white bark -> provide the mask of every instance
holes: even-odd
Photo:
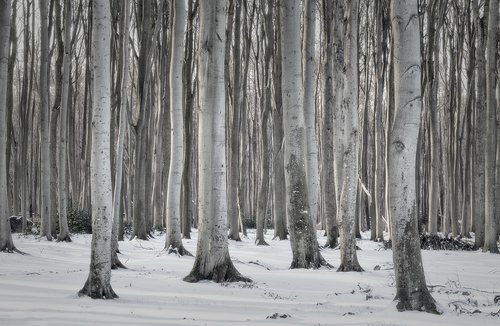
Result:
[[[52,207],[51,200],[53,197],[51,194],[52,189],[50,183],[51,178],[50,155],[50,131],[49,124],[50,120],[49,97],[49,55],[48,12],[49,9],[47,0],[39,0],[40,17],[40,74],[39,86],[40,104],[40,116],[39,135],[41,144],[40,148],[41,156],[41,173],[40,171],[41,179],[40,189],[41,195],[40,211],[41,219],[41,226],[40,235],[46,237],[48,241],[52,240],[51,229]]]
[[[124,146],[126,130],[128,124],[127,119],[127,90],[129,78],[129,38],[129,9],[130,5],[129,0],[125,0],[122,5],[123,6],[122,13],[123,14],[121,46],[122,66],[122,78],[120,88],[121,102],[119,116],[120,116],[117,143],[115,148],[116,152],[115,157],[115,181],[113,193],[113,217],[111,254],[112,262],[112,268],[122,268],[126,267],[120,261],[117,255],[119,248],[118,240],[119,236],[119,225],[121,210],[120,211],[122,195]]]
[[[173,29],[170,76],[170,104],[171,126],[171,156],[168,180],[166,218],[166,237],[165,248],[180,255],[190,254],[183,248],[181,236],[181,195],[182,175],[184,167],[185,150],[184,145],[184,133],[183,74],[183,69],[185,45],[186,13],[186,4],[185,0],[175,0],[173,4]]]
[[[64,16],[65,22],[64,47],[62,93],[60,110],[59,133],[59,150],[58,154],[59,165],[58,172],[59,210],[59,232],[57,240],[70,242],[71,240],[69,233],[67,217],[67,195],[68,191],[66,171],[67,150],[67,118],[69,99],[71,48],[71,27],[72,23],[71,10],[71,0],[65,0],[64,8],[65,12]]]
[[[302,49],[303,53],[303,66],[304,110],[307,144],[307,174],[309,203],[311,216],[314,225],[321,221],[319,208],[320,194],[320,179],[319,170],[318,141],[316,123],[315,94],[316,88],[316,75],[315,71],[316,67],[315,53],[316,23],[316,1],[312,0],[305,0],[304,17],[304,33]]]
[[[6,164],[6,154],[7,138],[7,109],[6,97],[7,92],[9,43],[11,8],[11,0],[0,0],[0,153],[2,153],[0,156],[0,252],[5,251],[10,252],[15,250],[11,234],[9,217],[8,190],[8,168]]]
[[[218,282],[229,281],[251,281],[240,275],[232,263],[229,255],[227,229],[226,167],[225,124],[225,91],[224,64],[225,42],[226,12],[226,0],[200,1],[200,26],[198,66],[199,96],[198,166],[199,174],[199,187],[198,202],[200,222],[196,256],[193,268],[190,274],[183,279],[188,282],[196,282],[200,280],[207,279]]]
[[[111,35],[111,22],[110,5],[108,0],[93,0],[93,60],[94,72],[92,126],[91,180],[91,198],[93,231],[91,247],[91,259],[89,276],[79,295],[87,295],[95,299],[110,299],[118,297],[111,288],[111,234],[112,212],[112,200],[110,146],[111,100],[111,80],[110,61],[111,49],[110,45]]]
[[[358,8],[359,4],[358,0],[351,1],[345,0],[344,5],[344,16],[343,21],[347,22],[343,37],[344,51],[343,50],[344,62],[342,71],[343,83],[343,96],[340,108],[339,119],[342,125],[341,134],[342,151],[337,151],[338,159],[342,166],[342,173],[338,178],[339,204],[338,208],[340,237],[341,263],[337,271],[363,271],[357,259],[355,225],[358,182],[358,146],[360,142],[358,128],[358,42],[357,38],[358,20]]]
[[[487,62],[487,79],[486,83],[487,103],[487,109],[485,163],[485,239],[483,251],[488,251],[492,253],[499,253],[497,242],[498,240],[498,217],[495,213],[495,192],[499,191],[496,187],[495,175],[497,154],[496,152],[497,148],[497,114],[496,110],[497,106],[496,92],[497,72],[497,45],[498,19],[498,1],[494,0],[490,0],[489,4],[488,23],[487,48],[486,58]]]
[[[280,7],[280,23],[282,62],[283,121],[284,129],[284,153],[287,217],[289,222],[290,242],[293,254],[291,268],[318,268],[323,265],[328,265],[320,253],[315,230],[315,226],[312,221],[308,196],[308,188],[306,168],[306,128],[304,119],[302,71],[301,62],[301,40],[300,25],[301,8],[299,0],[291,0],[282,3]]]
[[[426,285],[421,256],[418,230],[417,225],[415,176],[416,178],[416,154],[420,124],[421,106],[421,93],[420,40],[418,14],[416,1],[408,0],[394,0],[391,7],[391,17],[394,49],[393,47],[394,96],[395,110],[389,133],[388,171],[389,177],[389,205],[392,221],[392,242],[396,281],[396,297],[398,310],[423,310],[437,313],[435,302],[429,293]]]

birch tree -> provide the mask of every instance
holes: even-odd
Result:
[[[184,93],[183,88],[184,84],[182,79],[183,73],[184,52],[185,48],[186,5],[185,0],[175,0],[173,4],[173,23],[170,77],[170,104],[171,126],[171,156],[168,182],[166,216],[166,238],[165,247],[169,252],[174,252],[179,255],[191,255],[183,246],[181,236],[181,193],[182,177],[184,166],[184,143],[184,110],[183,97]]]
[[[84,286],[79,292],[79,296],[88,296],[94,299],[112,299],[117,297],[110,284],[111,276],[111,237],[112,209],[112,196],[110,150],[111,97],[111,73],[110,68],[111,46],[111,20],[110,5],[108,0],[93,0],[93,62],[94,70],[92,126],[91,190],[91,201],[93,230],[91,246],[91,256],[89,276]]]
[[[10,108],[7,107],[6,97],[7,91],[7,74],[9,50],[10,19],[11,17],[11,0],[0,0],[0,251],[6,251],[8,252],[17,251],[15,247],[12,239],[9,216],[8,189],[8,168],[6,162],[7,130],[7,112]]]
[[[401,311],[408,310],[424,311],[438,313],[435,302],[428,290],[426,285],[420,249],[416,210],[416,189],[415,185],[416,161],[416,152],[420,125],[421,105],[421,94],[420,41],[418,13],[416,0],[392,0],[391,15],[393,42],[393,62],[394,84],[393,94],[395,109],[391,118],[391,124],[389,134],[388,164],[389,184],[389,205],[392,222],[392,243],[396,282],[396,293],[397,309]]]
[[[291,268],[317,268],[328,265],[320,253],[314,224],[311,218],[306,171],[306,128],[304,118],[301,55],[301,42],[300,23],[301,9],[300,0],[291,0],[281,3],[280,9],[280,24],[282,63],[283,124],[284,128],[284,155],[287,217],[289,222],[290,242],[293,254]]]
[[[229,255],[227,229],[226,164],[225,133],[225,89],[224,66],[226,14],[225,0],[215,0],[213,1],[200,1],[199,53],[198,60],[199,117],[198,150],[199,189],[198,198],[199,216],[200,220],[196,255],[194,265],[189,275],[183,279],[188,282],[197,282],[201,280],[212,280],[216,282],[233,281],[251,281],[239,273],[233,264]]]

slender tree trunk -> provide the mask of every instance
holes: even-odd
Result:
[[[48,15],[48,4],[47,0],[39,0],[40,18],[40,72],[39,90],[40,100],[40,122],[39,127],[40,131],[41,171],[41,182],[40,186],[41,192],[41,226],[40,235],[46,237],[50,242],[52,239],[51,228],[52,208],[52,201],[51,172],[50,149],[50,132],[49,85],[49,44]]]
[[[67,122],[69,98],[69,94],[71,66],[71,29],[72,25],[71,6],[71,0],[64,0],[64,22],[65,26],[64,33],[64,46],[62,91],[60,108],[59,135],[59,153],[58,157],[59,163],[59,172],[58,176],[59,180],[58,188],[59,194],[59,232],[57,240],[69,242],[71,241],[67,218],[67,194],[68,190],[67,183]]]
[[[284,163],[284,145],[283,116],[282,83],[282,71],[281,39],[279,29],[275,27],[276,43],[274,57],[273,82],[275,103],[273,114],[273,126],[272,130],[273,134],[273,172],[272,176],[274,228],[274,237],[283,240],[287,239],[286,199],[285,198],[286,193]],[[276,16],[279,21],[280,11],[276,9]]]
[[[0,252],[5,251],[10,252],[17,251],[14,245],[11,233],[8,197],[8,168],[6,162],[7,130],[7,110],[12,109],[7,107],[6,97],[7,91],[9,44],[11,9],[11,0],[0,0]]]
[[[497,59],[498,25],[498,14],[499,6],[498,1],[490,0],[488,15],[487,51],[486,55],[487,67],[486,93],[487,97],[485,156],[485,239],[483,251],[493,253],[499,253],[497,242],[498,240],[498,217],[495,213],[495,192],[500,190],[496,188],[495,176],[497,153],[497,114],[496,83],[498,80]]]
[[[333,78],[333,30],[334,8],[333,2],[329,0],[322,0],[323,12],[323,19],[322,23],[325,41],[324,52],[324,59],[322,79],[323,89],[323,115],[322,138],[321,142],[322,148],[322,158],[321,181],[322,188],[321,195],[321,200],[322,213],[326,220],[326,224],[327,240],[324,246],[328,248],[335,248],[338,243],[338,230],[335,195],[334,164],[333,114],[334,110]]]
[[[321,219],[319,207],[320,199],[320,182],[317,133],[316,126],[315,89],[316,79],[315,73],[316,65],[315,55],[316,19],[316,1],[312,0],[305,0],[304,5],[303,44],[302,46],[303,56],[303,72],[304,102],[304,112],[306,131],[307,145],[306,149],[307,159],[307,171],[308,192],[310,207],[310,214],[315,226]]]
[[[185,143],[184,138],[184,104],[183,97],[184,93],[183,88],[183,68],[185,44],[186,9],[185,0],[175,0],[173,7],[173,30],[170,72],[170,104],[171,126],[171,159],[168,180],[166,222],[166,238],[165,247],[169,252],[174,252],[179,255],[191,255],[182,245],[181,228],[181,194],[182,176],[184,169],[184,147]]]
[[[233,64],[233,73],[232,94],[232,118],[231,127],[229,131],[230,136],[229,153],[229,161],[228,179],[229,183],[228,202],[228,215],[230,225],[229,238],[236,241],[241,241],[239,233],[239,223],[240,209],[238,192],[239,190],[240,168],[239,164],[240,158],[240,143],[241,121],[242,102],[241,91],[241,67],[242,63],[241,56],[241,35],[242,31],[241,20],[241,14],[242,8],[241,4],[236,4],[234,10],[234,27]]]
[[[363,271],[358,261],[356,251],[356,236],[355,232],[356,206],[356,201],[358,185],[358,147],[359,141],[358,118],[358,72],[357,68],[358,56],[358,41],[357,37],[358,17],[358,0],[344,2],[344,17],[343,21],[347,22],[345,27],[343,36],[344,42],[343,52],[344,62],[342,78],[344,79],[343,97],[339,114],[342,127],[342,140],[343,144],[340,159],[343,165],[342,177],[338,178],[340,195],[339,209],[339,219],[341,263],[337,271]]]
[[[478,0],[473,3],[476,28],[476,98],[475,131],[475,148],[474,185],[475,189],[474,194],[474,202],[475,248],[482,248],[485,240],[485,154],[486,124],[487,115],[486,114],[486,81],[485,46],[484,41],[486,30],[485,13],[481,18],[479,15],[479,6],[480,0]]]
[[[389,188],[389,202],[392,221],[392,241],[396,283],[396,295],[397,307],[399,311],[409,310],[424,311],[438,313],[436,305],[428,290],[426,285],[420,250],[416,210],[416,189],[415,184],[416,162],[416,153],[420,123],[421,108],[420,45],[417,4],[411,0],[393,0],[391,7],[391,15],[393,42],[393,62],[394,84],[393,93],[395,109],[390,129],[388,158]]]
[[[79,292],[79,296],[88,296],[94,299],[112,299],[117,297],[111,286],[111,240],[113,204],[111,178],[110,145],[111,105],[111,83],[110,60],[111,18],[109,0],[93,0],[93,26],[94,80],[92,128],[91,192],[93,229],[91,248],[90,270],[88,278],[84,286]]]
[[[113,217],[111,247],[111,263],[112,269],[125,268],[118,257],[119,249],[119,239],[120,219],[122,215],[121,204],[123,196],[122,186],[123,180],[123,163],[126,128],[127,128],[127,90],[129,79],[129,18],[129,11],[130,5],[129,0],[126,0],[121,3],[121,28],[122,34],[120,42],[121,67],[120,94],[121,101],[119,111],[119,125],[117,141],[115,148],[116,151],[115,158],[116,165],[115,170],[115,180],[113,194]]]
[[[199,206],[200,222],[196,256],[193,268],[189,275],[183,279],[188,282],[195,282],[208,279],[216,282],[251,281],[239,273],[234,266],[229,255],[227,233],[226,163],[225,136],[225,89],[224,66],[225,35],[226,17],[225,0],[200,1],[200,24],[198,68],[199,72],[199,101],[200,105],[199,116],[198,152],[199,178]]]
[[[290,241],[292,249],[292,259],[291,268],[317,268],[328,265],[320,253],[316,235],[315,226],[311,218],[308,195],[308,183],[306,177],[306,143],[306,128],[304,120],[302,70],[301,65],[300,18],[301,8],[299,0],[291,0],[283,3],[280,7],[280,21],[281,43],[283,75],[282,80],[283,103],[284,113],[283,119],[284,131],[284,154],[287,216],[289,221]]]

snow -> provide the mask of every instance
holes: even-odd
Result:
[[[165,235],[157,234],[149,241],[136,240],[120,242],[121,260],[130,269],[112,271],[112,286],[120,299],[105,301],[76,296],[88,276],[91,235],[72,235],[73,243],[48,242],[33,236],[13,235],[16,247],[30,255],[0,253],[0,325],[279,325],[500,325],[500,305],[493,302],[495,296],[500,294],[500,256],[478,252],[423,251],[424,269],[434,297],[444,313],[440,316],[419,312],[396,312],[394,300],[394,272],[392,268],[392,251],[383,249],[381,244],[365,240],[358,241],[358,258],[365,272],[337,273],[335,269],[305,270],[290,270],[291,254],[289,241],[272,240],[272,232],[268,232],[265,239],[271,246],[255,246],[255,230],[250,230],[249,237],[240,242],[230,241],[230,253],[236,267],[244,275],[252,278],[253,283],[235,283],[217,284],[212,282],[188,283],[181,281],[192,269],[194,258],[168,255],[163,251]],[[321,251],[326,260],[337,268],[339,263],[339,251],[328,249]],[[183,240],[186,248],[193,254],[196,250],[196,231],[192,240]],[[318,231],[320,244],[327,240]]]

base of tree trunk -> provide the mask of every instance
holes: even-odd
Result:
[[[272,240],[273,240],[277,239],[281,241],[284,240],[288,240],[288,238],[286,234],[284,235],[275,235]]]
[[[217,283],[228,282],[251,282],[253,281],[249,278],[242,276],[234,266],[231,260],[229,258],[217,266],[211,271],[206,275],[201,273],[198,264],[194,266],[190,274],[183,278],[184,282],[195,283],[204,280],[209,280],[213,281]]]
[[[269,244],[263,239],[256,239],[255,244],[258,246],[269,246]]]
[[[169,246],[167,250],[167,254],[174,254],[178,256],[187,256],[191,257],[193,256],[188,250],[183,247],[183,245],[179,245],[181,246],[172,247],[174,246]]]
[[[9,244],[4,245],[6,246],[0,247],[0,252],[13,253],[17,253],[22,255],[26,255],[27,254],[19,250],[11,243]]]
[[[119,297],[112,289],[111,285],[107,285],[103,284],[99,278],[93,278],[91,281],[89,276],[84,286],[78,293],[79,296],[87,296],[93,299],[114,299]]]
[[[322,267],[330,268],[334,267],[330,264],[318,253],[316,258],[307,260],[305,261],[297,262],[299,261],[293,261],[290,267],[290,269],[318,269]],[[317,250],[319,251],[319,247]]]
[[[443,313],[437,308],[435,301],[427,290],[425,289],[422,294],[418,301],[419,302],[412,302],[411,298],[406,298],[396,297],[395,300],[397,302],[396,309],[401,312],[406,311],[423,311],[429,313],[439,315]]]
[[[127,269],[127,268],[120,260],[118,256],[119,251],[112,250],[111,259],[111,269],[115,270],[118,269]]]
[[[57,242],[72,242],[71,238],[70,237],[69,233],[65,235],[58,234],[57,237],[56,243]]]
[[[231,234],[228,235],[228,239],[231,240],[235,241],[240,242],[242,241],[240,236],[238,232],[237,238],[236,236],[232,236]]]
[[[332,239],[331,241],[327,240],[328,241],[324,244],[326,245],[321,246],[321,249],[334,249],[338,247],[338,241]]]
[[[338,267],[337,272],[363,272],[364,270],[357,261],[357,258],[356,261],[352,262],[347,262],[349,263],[344,262]]]

